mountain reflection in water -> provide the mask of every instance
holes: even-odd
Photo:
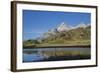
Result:
[[[68,60],[77,60],[86,59],[90,59],[91,58],[91,54],[89,53],[91,53],[91,49],[89,48],[81,48],[77,47],[79,48],[73,48],[75,47],[71,48],[73,47],[69,48],[33,48],[29,49],[31,48],[23,49],[23,62],[34,62],[49,61],[53,61]]]

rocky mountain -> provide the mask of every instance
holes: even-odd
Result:
[[[84,43],[82,44],[86,43],[84,44],[90,44],[91,35],[90,37],[91,33],[91,26],[83,27],[84,26],[80,27],[79,27],[75,29],[72,29],[64,31],[60,31],[60,33],[57,29],[56,32],[54,34],[50,33],[45,33],[48,34],[48,37],[45,38],[41,40],[43,44],[43,41],[45,43],[49,43],[53,44],[58,43],[65,43],[69,44],[69,42],[74,43],[74,44],[78,43],[79,44]],[[44,36],[45,36],[45,35],[44,34]],[[72,41],[73,41],[74,42],[72,42]]]
[[[89,25],[83,24],[83,23],[73,27],[68,25],[69,24],[65,24],[64,22],[60,24],[60,25],[53,29],[49,30],[42,35],[43,36],[36,39],[24,41],[24,45],[27,44],[49,44],[47,45],[51,44],[55,45],[53,44],[58,44],[62,45],[60,44],[74,45],[90,45],[91,41],[90,38],[91,40],[91,26]]]
[[[83,23],[82,23],[78,25],[73,27],[68,25],[69,24],[67,24],[63,22],[60,24],[60,25],[55,28],[44,33],[42,38],[47,38],[51,36],[55,36],[59,33],[61,33],[66,32],[80,28],[84,29],[90,26],[91,25],[87,25]],[[66,33],[66,34],[67,34],[68,33]]]
[[[71,29],[71,26],[68,25],[63,22],[57,27],[57,31],[62,32],[67,31]]]
[[[72,28],[75,28],[73,29],[80,28],[85,28],[89,26],[90,25],[83,24],[85,23],[81,23],[76,26]]]

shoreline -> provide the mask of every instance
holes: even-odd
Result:
[[[90,45],[39,45],[33,46],[35,45],[30,45],[28,46],[23,46],[24,49],[33,48],[68,48],[75,47],[78,48],[76,47],[83,48],[90,48],[92,46]]]

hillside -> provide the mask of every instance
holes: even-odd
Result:
[[[71,28],[67,30],[67,28],[70,26],[66,27],[65,25],[67,24],[62,23],[64,24],[62,24],[57,28],[56,28],[51,31],[45,32],[42,37],[34,40],[33,39],[25,41],[24,42],[24,46],[29,45],[36,45],[34,46],[38,45],[42,46],[45,45],[49,46],[50,45],[54,45],[52,46],[58,45],[62,45],[60,46],[65,45],[63,46],[72,45],[70,46],[77,45],[75,46],[80,45],[90,45],[91,40],[90,42],[91,37],[90,39],[91,33],[91,26],[90,25],[88,26],[83,25],[85,26],[83,27],[82,28],[83,24],[82,23],[82,27],[81,25],[76,28]]]

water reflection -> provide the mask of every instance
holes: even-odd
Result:
[[[23,62],[32,62],[47,61],[52,61],[65,60],[69,60],[84,59],[90,59],[90,48],[35,48],[37,49],[33,48],[34,49],[30,48],[32,49],[28,48],[26,49],[24,49],[23,52]]]

